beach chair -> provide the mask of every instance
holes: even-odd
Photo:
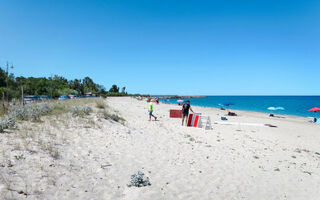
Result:
[[[190,113],[188,117],[187,126],[196,127],[197,127],[199,119],[199,116],[202,114],[200,113]]]
[[[198,126],[200,128],[204,128],[206,130],[212,130],[211,121],[209,116],[200,115],[199,117],[199,121]]]
[[[320,118],[317,118],[317,120],[315,124],[319,124],[320,126]]]

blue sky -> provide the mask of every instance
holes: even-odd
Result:
[[[72,79],[88,76],[108,88],[114,83],[120,86],[126,86],[130,93],[197,95],[286,95],[290,94],[305,95],[320,95],[319,75],[320,71],[320,0],[254,0],[250,1],[228,0],[211,1],[197,0],[115,0],[111,1],[105,0],[30,0],[26,1],[16,0],[0,0],[0,66],[4,67],[7,60],[13,63],[15,67],[12,72],[17,76],[47,77],[56,74]]]

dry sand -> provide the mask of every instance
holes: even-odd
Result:
[[[99,117],[98,110],[86,118],[72,118],[70,114],[46,119],[41,123],[24,123],[15,130],[0,135],[0,199],[106,199],[222,199],[226,200],[239,199],[269,200],[276,199],[320,199],[320,126],[308,122],[307,118],[288,116],[284,118],[269,118],[267,114],[241,111],[235,111],[240,116],[228,117],[230,125],[222,124],[220,118],[227,112],[212,108],[193,107],[194,111],[210,116],[213,130],[206,130],[181,126],[181,119],[169,119],[169,109],[180,109],[178,105],[164,104],[155,105],[155,113],[159,121],[148,121],[147,102],[127,97],[114,97],[106,100],[111,109],[126,119],[125,125]],[[151,186],[141,187],[128,187],[130,176],[140,170],[150,178]],[[276,128],[260,126],[264,124],[273,124]]]

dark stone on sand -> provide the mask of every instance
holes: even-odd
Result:
[[[135,187],[139,187],[150,186],[151,184],[148,177],[144,177],[144,173],[139,171],[138,172],[138,173],[131,175],[131,180],[129,185],[128,183],[128,187],[135,186]]]

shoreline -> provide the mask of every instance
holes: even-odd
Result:
[[[182,96],[174,95],[172,96],[159,96],[156,98],[163,99],[194,99],[205,98],[209,98],[206,96]]]
[[[246,110],[232,109],[228,108],[230,109],[224,109],[226,110],[230,110],[240,112],[245,112],[261,114],[269,114],[267,115],[272,114],[270,113],[274,114],[276,116],[285,117],[285,116],[289,117],[298,118],[307,118],[305,119],[315,118],[311,116],[306,117],[308,116],[295,115],[285,114],[272,113],[273,112],[267,113],[269,112],[256,111]],[[209,108],[210,110],[210,108],[219,110],[224,111],[220,109],[221,108],[208,106],[191,105],[193,107],[205,108]],[[168,102],[159,102],[165,104],[177,105],[179,104]]]

